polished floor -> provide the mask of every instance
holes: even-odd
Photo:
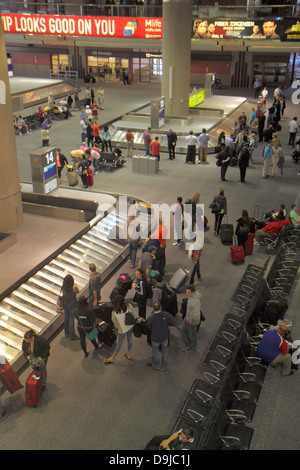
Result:
[[[213,217],[207,208],[220,186],[220,175],[213,155],[209,155],[209,165],[186,165],[184,155],[180,155],[172,162],[164,152],[161,156],[160,171],[157,175],[142,176],[132,172],[130,159],[123,168],[110,173],[102,172],[95,176],[93,191],[127,194],[158,204],[175,202],[179,194],[185,200],[195,191],[199,192],[209,220],[209,228],[205,233],[204,255],[201,261],[201,281],[197,286],[202,296],[202,306],[206,319],[199,332],[199,354],[186,355],[182,352],[181,327],[181,316],[177,315],[177,325],[171,330],[168,372],[150,370],[147,364],[151,357],[151,351],[144,338],[133,340],[133,360],[124,359],[125,343],[114,365],[104,365],[102,359],[109,356],[112,350],[106,347],[98,353],[91,353],[88,359],[84,359],[78,341],[68,341],[61,331],[51,343],[51,354],[48,364],[48,386],[37,409],[29,409],[24,406],[24,390],[12,396],[4,393],[3,402],[9,416],[1,425],[0,449],[73,450],[141,450],[153,435],[170,433],[184,400],[195,378],[202,377],[203,361],[223,317],[230,307],[232,295],[248,263],[262,264],[266,259],[266,255],[256,250],[243,266],[233,266],[230,261],[228,247],[223,246],[213,234]],[[284,175],[262,180],[262,143],[254,153],[254,164],[247,170],[246,183],[240,183],[237,167],[229,168],[226,177],[228,181],[222,183],[228,203],[228,220],[234,224],[245,207],[252,216],[255,205],[259,205],[261,212],[277,207],[283,201],[288,209],[292,203],[299,203],[299,169],[290,157],[291,149],[288,145],[288,122],[295,112],[295,106],[287,98],[287,109],[281,122],[282,130],[279,136],[286,159]],[[269,372],[264,383],[263,392],[252,426],[254,430],[251,450],[299,450],[298,429],[299,415],[298,402],[299,374],[289,377],[281,377],[278,368]],[[100,122],[104,123],[147,103],[159,93],[159,85],[136,85],[110,84],[105,87],[105,106],[100,116]],[[53,123],[50,133],[50,145],[59,146],[69,159],[71,150],[80,146],[79,115],[75,111],[70,119]],[[30,135],[16,136],[21,182],[30,183],[29,152],[41,146],[40,131],[36,130]],[[167,245],[167,260],[166,279],[170,278],[178,267],[190,267],[184,247],[173,247],[171,239]],[[297,316],[299,301],[299,286],[298,282],[289,313],[293,321],[293,336],[299,338],[300,326]],[[246,96],[250,105],[255,103],[250,90],[220,90],[218,95]],[[117,274],[102,288],[102,299],[107,301],[116,279]],[[127,261],[118,272],[135,273]],[[24,384],[28,373],[27,369],[20,378]],[[68,187],[64,172],[62,186]],[[178,297],[180,302],[184,295],[182,291]],[[149,304],[148,314],[152,311]]]

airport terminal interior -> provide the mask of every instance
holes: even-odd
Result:
[[[280,251],[297,266],[300,260],[299,241],[278,243],[276,247],[254,246],[253,253],[237,264],[232,263],[230,253],[231,244],[224,244],[214,233],[214,215],[209,207],[219,190],[223,188],[227,202],[227,216],[224,221],[235,226],[245,208],[251,216],[260,219],[270,210],[277,211],[280,204],[285,204],[287,215],[293,203],[299,206],[300,161],[292,159],[293,148],[289,143],[289,122],[299,114],[299,101],[294,84],[300,73],[299,42],[272,42],[269,53],[259,40],[256,53],[247,48],[239,51],[232,38],[228,46],[208,44],[203,46],[192,40],[189,93],[192,98],[203,90],[201,101],[189,107],[187,115],[155,114],[162,98],[161,40],[154,41],[159,61],[151,59],[142,67],[143,55],[125,54],[119,39],[99,39],[105,46],[101,48],[94,39],[80,38],[83,43],[72,50],[67,37],[60,54],[56,51],[53,37],[38,35],[30,39],[29,34],[4,34],[10,74],[9,81],[13,114],[25,118],[30,132],[15,131],[17,165],[8,171],[18,171],[22,195],[23,222],[0,241],[0,355],[4,355],[17,372],[23,388],[12,395],[3,387],[0,398],[8,417],[0,423],[0,450],[77,450],[140,451],[156,435],[170,435],[184,425],[192,426],[198,441],[197,450],[216,450],[229,445],[225,438],[222,442],[215,418],[226,411],[225,400],[229,393],[224,384],[237,345],[227,339],[226,350],[214,347],[222,327],[233,333],[232,323],[225,323],[229,316],[240,323],[236,337],[245,339],[258,332],[252,313],[266,286],[270,288],[270,275]],[[110,295],[121,273],[128,273],[134,280],[136,268],[131,266],[127,242],[109,235],[115,228],[126,226],[130,206],[139,209],[140,219],[150,231],[151,226],[150,207],[157,211],[157,205],[174,206],[179,195],[186,202],[197,191],[208,222],[204,230],[204,244],[200,265],[201,277],[194,286],[201,295],[201,310],[205,317],[199,328],[197,352],[186,355],[181,335],[183,321],[180,309],[192,268],[186,243],[174,246],[174,216],[170,213],[164,279],[168,284],[179,268],[189,273],[177,292],[178,309],[175,326],[171,327],[167,371],[155,370],[148,366],[153,354],[145,335],[133,337],[132,360],[125,358],[126,340],[113,365],[102,362],[111,356],[116,344],[95,350],[89,341],[89,356],[85,358],[79,340],[73,341],[63,335],[63,314],[57,314],[56,304],[63,278],[71,273],[81,294],[88,293],[89,263],[94,262],[101,275],[101,302],[110,302]],[[299,450],[298,369],[289,377],[282,376],[280,368],[268,366],[262,380],[249,383],[259,391],[255,398],[236,399],[234,403],[249,414],[245,420],[228,419],[227,430],[248,437],[248,442],[235,445],[237,449],[262,450]],[[285,160],[282,172],[271,178],[262,178],[264,141],[258,143],[242,184],[238,165],[228,167],[225,181],[221,181],[216,149],[221,130],[228,136],[243,111],[248,118],[260,101],[253,88],[253,79],[262,71],[259,78],[268,88],[268,98],[262,106],[267,116],[276,88],[281,87],[286,106],[277,133]],[[116,168],[104,162],[93,176],[93,185],[84,188],[79,176],[76,186],[70,186],[66,165],[59,185],[56,172],[50,178],[37,181],[35,166],[38,156],[59,148],[72,167],[76,162],[70,153],[81,148],[80,113],[85,105],[87,87],[91,87],[96,95],[100,85],[105,93],[103,108],[98,110],[99,127],[108,126],[111,133],[112,146],[120,145],[125,164]],[[30,370],[21,350],[23,335],[30,327],[50,342],[46,389],[35,409],[25,405],[26,380]],[[107,14],[98,2],[90,2],[84,11],[74,2],[42,2],[28,12],[33,15],[92,15],[101,17]],[[300,303],[299,274],[297,268],[290,286],[284,285],[284,297],[288,304],[287,316],[292,322],[291,334],[294,341],[300,338],[300,324],[297,315]],[[210,135],[207,163],[186,163],[186,138],[192,129],[197,138],[204,127]],[[48,105],[50,96],[58,103],[70,95],[74,99],[68,116],[49,111],[49,147],[42,147],[41,126],[37,110]],[[146,163],[143,133],[149,126],[161,144],[159,168]],[[153,2],[145,3],[143,13],[116,8],[112,16],[143,16],[162,17],[163,10]],[[166,135],[171,127],[177,133],[176,158],[170,160]],[[25,9],[10,9],[8,2],[0,2],[2,15],[22,15]],[[210,401],[194,394],[197,385],[206,384],[212,395]],[[129,128],[134,134],[133,156],[128,158],[125,134]],[[123,82],[122,72],[104,72],[106,64],[125,70],[130,79]],[[249,271],[251,281],[246,290],[238,291],[241,281]],[[193,5],[193,21],[203,15],[204,8]],[[137,310],[133,287],[125,297]],[[22,48],[27,47],[31,39],[33,51],[22,59]],[[216,17],[215,5],[207,5],[206,16]],[[261,59],[268,54],[273,66],[268,69]],[[150,298],[147,303],[147,318],[153,313]],[[235,67],[239,60],[249,66],[240,70]],[[78,61],[78,68],[65,66],[68,57],[68,64]],[[294,19],[299,13],[296,6],[291,6]],[[137,251],[137,260],[141,258],[142,246]],[[280,71],[275,70],[277,53]],[[271,8],[264,10],[265,15],[272,15]],[[249,381],[239,385],[248,390]],[[221,11],[222,19],[229,12]],[[74,101],[76,89],[79,101]],[[203,66],[207,55],[208,67]]]

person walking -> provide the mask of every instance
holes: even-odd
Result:
[[[47,378],[47,371],[46,367],[50,353],[50,347],[49,343],[45,338],[41,336],[36,334],[34,330],[30,329],[25,333],[22,344],[22,348],[23,354],[26,359],[30,364],[34,371],[40,371],[42,374],[42,391],[44,391],[46,386]]]
[[[273,156],[272,141],[269,141],[267,145],[264,149],[263,154],[263,170],[262,177],[265,178],[269,178],[268,172],[270,167]]]
[[[161,370],[166,372],[167,368],[168,354],[169,330],[169,326],[175,326],[176,322],[175,317],[168,312],[162,310],[159,302],[155,302],[153,306],[153,312],[147,320],[147,325],[151,332],[152,356],[152,361],[148,362],[148,366],[156,370],[160,369],[159,353],[160,347],[162,354],[162,361]]]
[[[95,350],[100,349],[105,343],[100,343],[96,340],[98,333],[96,326],[96,317],[95,313],[93,309],[89,307],[88,300],[85,296],[80,296],[78,303],[78,308],[76,312],[77,324],[77,329],[79,334],[80,340],[80,346],[84,353],[84,357],[87,358],[89,354],[89,351],[87,351],[86,342],[87,335],[93,335],[89,338],[94,346]]]
[[[214,235],[219,235],[221,225],[224,215],[227,215],[227,200],[224,194],[224,190],[219,188],[218,195],[214,197],[213,201],[209,206],[212,210],[213,211],[211,212],[215,214],[214,231]]]
[[[61,288],[64,310],[64,332],[65,336],[70,338],[71,340],[78,339],[75,333],[75,327],[74,322],[77,309],[77,297],[76,297],[79,292],[78,288],[75,284],[74,279],[72,275],[68,274],[63,280],[62,288]]]
[[[198,140],[199,144],[199,159],[198,163],[200,164],[201,162],[205,163],[209,163],[207,161],[207,150],[209,139],[209,135],[207,132],[205,128],[203,128]]]
[[[125,336],[127,339],[127,352],[123,355],[127,360],[131,360],[132,343],[132,339],[133,327],[136,319],[138,319],[138,314],[134,310],[130,303],[126,303],[123,295],[115,295],[114,302],[112,314],[112,320],[115,327],[118,331],[117,343],[114,351],[112,355],[108,358],[103,360],[103,364],[113,364],[117,355],[121,349]],[[130,324],[127,324],[128,322],[127,318],[129,313],[130,320]]]
[[[182,234],[183,230],[184,210],[182,202],[182,197],[178,195],[177,199],[177,203],[173,215],[174,213],[174,238],[177,240],[171,245],[175,246],[180,245],[183,236]]]
[[[289,129],[289,138],[288,145],[292,145],[293,148],[294,146],[296,135],[298,131],[297,117],[293,117],[293,118],[289,123],[288,125]]]
[[[188,353],[197,352],[197,337],[198,325],[200,325],[201,307],[201,296],[200,292],[196,291],[194,286],[191,285],[186,288],[186,295],[188,299],[187,304],[186,315],[184,319],[181,331],[182,337],[184,343],[184,347],[183,352]]]

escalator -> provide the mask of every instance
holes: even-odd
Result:
[[[11,364],[15,364],[15,368],[19,369],[24,361],[22,355],[22,344],[24,333],[31,328],[38,334],[43,334],[44,337],[49,338],[63,325],[63,315],[56,313],[56,302],[65,276],[70,273],[74,278],[75,283],[79,288],[81,294],[87,294],[89,278],[89,264],[94,263],[101,274],[102,284],[121,265],[128,253],[128,246],[124,241],[111,238],[112,230],[116,227],[124,227],[127,222],[127,214],[123,215],[113,211],[94,225],[91,229],[65,249],[9,295],[0,302],[0,355],[4,355]]]

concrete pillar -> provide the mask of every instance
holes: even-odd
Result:
[[[1,139],[0,162],[0,232],[8,232],[14,230],[23,223],[23,212],[19,177],[17,153],[13,121],[13,116],[9,80],[8,73],[5,43],[1,17],[0,14],[0,108],[0,119]]]
[[[190,70],[192,18],[192,0],[163,0],[163,28],[162,49],[163,71],[161,93],[165,98],[166,116],[188,116],[189,110]]]

